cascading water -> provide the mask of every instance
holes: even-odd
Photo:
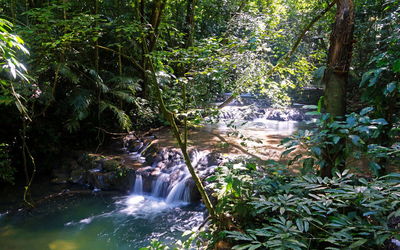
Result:
[[[190,203],[192,199],[191,198],[191,191],[189,185],[186,184],[190,178],[190,176],[186,174],[180,175],[178,181],[170,183],[170,174],[162,173],[153,183],[151,192],[146,195],[151,197],[149,198],[165,198],[165,202],[169,204],[183,202]],[[143,196],[144,192],[143,191],[143,178],[139,173],[136,177],[136,179],[131,197]]]
[[[166,197],[168,192],[169,184],[170,179],[168,174],[162,172],[155,182],[153,182],[152,193],[151,195],[155,197]]]
[[[173,187],[169,193],[166,199],[167,204],[168,203],[171,203],[180,201],[189,202],[191,201],[191,191],[188,186],[187,183],[187,182],[190,177],[186,176],[188,177],[185,177],[174,186]]]
[[[136,176],[133,192],[135,194],[139,194],[140,196],[143,192],[143,180],[141,175],[139,174],[136,175]]]
[[[156,169],[156,162],[146,169],[150,173],[156,171],[156,174],[149,175],[149,174],[142,176],[142,173],[137,173],[132,195],[135,196],[144,194],[144,182],[143,178],[150,178],[154,180],[147,180],[152,181],[151,190],[145,190],[146,194],[152,198],[165,198],[164,202],[169,204],[182,202],[189,203],[193,200],[191,196],[193,186],[188,185],[191,177],[182,158],[179,154],[175,154],[172,158],[168,154],[164,157],[164,161],[168,159],[168,167],[163,168],[161,171],[157,172]],[[191,161],[194,167],[200,164],[207,155],[207,152],[193,151],[191,155]],[[135,200],[139,198],[134,198]]]

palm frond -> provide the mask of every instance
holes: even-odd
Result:
[[[121,127],[123,129],[128,130],[131,128],[132,124],[132,123],[129,117],[125,112],[114,105],[110,103],[104,101],[100,101],[99,108],[99,109],[101,113],[107,110],[111,111],[116,117],[118,121],[118,123]]]
[[[59,71],[60,75],[61,75],[72,82],[72,83],[77,84],[78,84],[80,80],[78,75],[74,72],[73,71],[69,65],[64,63],[60,63],[59,65],[56,65],[56,67],[59,67]]]
[[[80,129],[80,125],[79,120],[72,118],[73,119],[68,119],[65,125],[66,129],[71,133],[78,131]]]
[[[122,90],[114,90],[110,91],[110,95],[111,94],[119,99],[124,101],[128,103],[134,103],[135,99],[135,98],[132,94]]]
[[[86,71],[89,73],[90,77],[93,81],[98,89],[103,93],[107,93],[110,89],[104,82],[104,81],[97,71],[94,69],[86,68]]]
[[[120,76],[115,76],[108,81],[111,83],[115,83],[114,88],[123,89],[128,89],[134,92],[139,91],[141,90],[140,83],[141,79],[137,78],[138,77]]]
[[[87,111],[92,101],[92,95],[90,91],[86,89],[78,88],[72,92],[72,93],[68,99],[69,104],[73,109],[76,114],[79,114],[80,112]]]

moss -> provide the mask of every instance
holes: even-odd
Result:
[[[116,171],[122,168],[121,162],[118,160],[110,159],[112,160],[108,160],[104,161],[103,165],[103,169],[108,172]]]

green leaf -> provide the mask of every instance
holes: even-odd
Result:
[[[313,158],[307,158],[303,160],[303,168],[301,170],[302,174],[307,174],[311,172],[312,172],[313,168],[314,168],[314,164],[315,162]]]
[[[313,111],[311,112],[306,112],[305,115],[311,115],[309,116],[317,115],[321,115],[321,113],[317,111]]]
[[[369,240],[366,239],[361,239],[353,243],[349,246],[350,249],[359,247],[361,246]]]
[[[205,180],[208,182],[213,182],[217,180],[217,176],[214,175],[214,176],[209,177]]]
[[[299,231],[304,232],[304,230],[303,221],[299,219],[296,219],[296,224],[299,230]]]
[[[318,102],[318,107],[317,111],[320,112],[322,112],[323,107],[324,103],[324,96],[321,96]]]
[[[256,166],[258,166],[254,163],[248,163],[245,165],[247,169],[252,170],[256,170]]]
[[[248,250],[253,250],[257,249],[262,246],[259,242],[258,244],[255,244],[248,248]]]
[[[400,59],[398,59],[398,60],[394,62],[393,67],[393,72],[398,73],[400,73]]]
[[[389,83],[386,87],[384,91],[384,94],[387,95],[391,94],[396,88],[397,87],[397,83],[396,82],[392,82],[390,83]]]
[[[370,168],[372,171],[376,176],[379,175],[379,171],[381,168],[381,166],[377,163],[373,161],[370,161],[372,162],[368,162],[370,163],[368,164]]]
[[[381,118],[377,119],[371,120],[371,124],[382,125],[387,125],[388,123],[385,119]]]
[[[319,157],[320,155],[321,157],[322,151],[320,147],[319,147],[312,147],[311,150],[315,155]]]
[[[390,174],[380,177],[382,178],[400,178],[400,173],[391,173]]]
[[[318,106],[316,105],[305,105],[301,107],[304,109],[312,109],[317,110],[318,108]]]
[[[354,127],[357,123],[357,119],[354,115],[354,113],[351,114],[351,115],[347,117],[346,121],[349,127]]]
[[[366,143],[357,135],[349,135],[350,140],[351,139],[353,144],[357,146],[362,146],[360,145],[364,144]]]
[[[363,108],[360,112],[360,115],[363,116],[370,112],[374,110],[374,108],[372,107],[365,107],[367,108]]]
[[[308,232],[309,230],[309,222],[308,221],[304,221],[304,232]]]

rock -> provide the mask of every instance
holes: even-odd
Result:
[[[133,185],[135,175],[133,170],[128,170],[123,174],[115,172],[90,172],[88,176],[88,183],[91,187],[103,190],[103,191],[116,190],[120,191],[125,192],[129,191]]]
[[[201,200],[201,196],[196,186],[194,181],[192,180],[194,179],[188,179],[187,183],[186,183],[190,189],[191,202],[197,202]]]
[[[165,163],[166,162],[158,162],[156,165],[157,168],[161,169],[165,169],[167,167]]]
[[[148,167],[143,167],[136,170],[136,173],[141,175],[144,176],[149,176],[153,170],[154,169],[150,166],[146,166]]]
[[[208,166],[212,166],[219,165],[222,163],[223,159],[222,155],[220,153],[212,152],[211,153],[207,155]]]
[[[54,169],[53,168],[52,174],[53,178],[51,179],[51,183],[56,184],[64,184],[68,183],[69,177],[69,169],[62,166],[62,167]]]
[[[109,160],[104,160],[103,163],[103,167],[104,171],[108,171],[112,172],[113,171],[117,171],[121,169],[121,162],[119,158],[119,160],[113,159]]]
[[[70,169],[73,170],[80,169],[80,166],[76,160],[72,160],[70,163]]]
[[[70,181],[75,184],[81,184],[81,185],[85,184],[86,174],[87,174],[85,170],[83,169],[77,168],[73,170],[72,169],[69,180]]]

